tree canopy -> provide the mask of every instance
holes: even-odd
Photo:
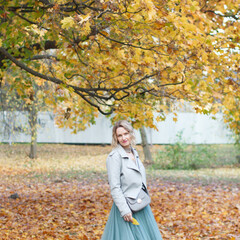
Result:
[[[165,107],[162,100],[166,98],[187,100],[195,103],[195,111],[204,113],[215,112],[219,110],[220,105],[227,106],[229,112],[235,107],[235,102],[240,96],[238,74],[240,70],[239,63],[240,58],[239,45],[240,37],[239,2],[234,0],[197,0],[172,1],[140,0],[78,0],[68,1],[62,0],[16,1],[1,1],[0,8],[0,16],[1,20],[0,29],[1,34],[0,43],[0,62],[2,82],[6,81],[5,75],[11,65],[21,68],[29,74],[52,83],[56,94],[64,107],[71,109],[75,112],[75,122],[78,114],[84,108],[89,119],[93,119],[97,112],[109,115],[115,112],[135,120],[137,122],[153,127],[153,111],[159,112],[158,121],[162,117]],[[18,88],[18,81],[24,86],[24,79],[20,79],[16,76],[13,80]],[[239,115],[234,114],[234,118],[239,120]]]

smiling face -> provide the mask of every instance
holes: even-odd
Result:
[[[118,127],[116,130],[116,135],[118,142],[122,147],[126,148],[130,147],[131,142],[131,138],[130,134],[126,129],[122,127]]]

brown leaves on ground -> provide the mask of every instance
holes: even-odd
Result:
[[[108,185],[105,181],[91,182],[77,181],[27,184],[21,182],[12,184],[10,183],[4,183],[0,188],[1,199],[0,206],[0,225],[1,239],[100,239],[104,229],[112,203]],[[204,186],[179,183],[161,182],[155,181],[148,184],[152,199],[151,206],[160,230],[164,239],[240,239],[240,192],[239,188],[235,186],[218,186],[214,185]],[[16,199],[12,199],[8,197],[16,191],[20,197]]]
[[[112,204],[106,173],[105,163],[110,147],[89,146],[39,145],[39,159],[31,160],[26,157],[27,146],[14,146],[0,145],[0,240],[20,239],[51,240],[51,239],[92,240],[100,239],[104,229]],[[221,170],[221,169],[196,171],[147,171],[149,182],[148,186],[152,199],[151,207],[164,240],[195,240],[201,239],[240,240],[240,198],[239,171],[235,169]],[[180,175],[189,179],[184,183],[180,181]],[[8,198],[12,195],[17,198]],[[231,177],[231,181],[226,181]]]
[[[59,182],[57,183],[25,185],[5,186],[1,186],[1,194],[0,223],[1,239],[98,239],[101,235],[104,227],[108,212],[111,206],[110,199],[108,192],[108,187],[105,183],[97,184],[90,184],[86,185],[82,182]],[[14,191],[18,192],[19,198],[15,200],[8,198]]]
[[[160,185],[151,185],[150,189],[152,194],[152,208],[156,219],[163,235],[165,239],[240,239],[240,204],[239,206],[240,192],[239,187],[211,185],[207,186],[175,183],[166,184],[162,182]]]

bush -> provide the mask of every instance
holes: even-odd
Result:
[[[197,169],[207,167],[212,167],[216,159],[216,152],[211,145],[188,145],[181,140],[181,132],[178,136],[178,141],[174,144],[166,146],[164,150],[157,153],[154,161],[153,168],[156,169]]]

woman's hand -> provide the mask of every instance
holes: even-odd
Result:
[[[129,213],[124,215],[123,218],[124,220],[128,222],[132,222],[133,221],[132,217],[132,213],[131,212]]]

